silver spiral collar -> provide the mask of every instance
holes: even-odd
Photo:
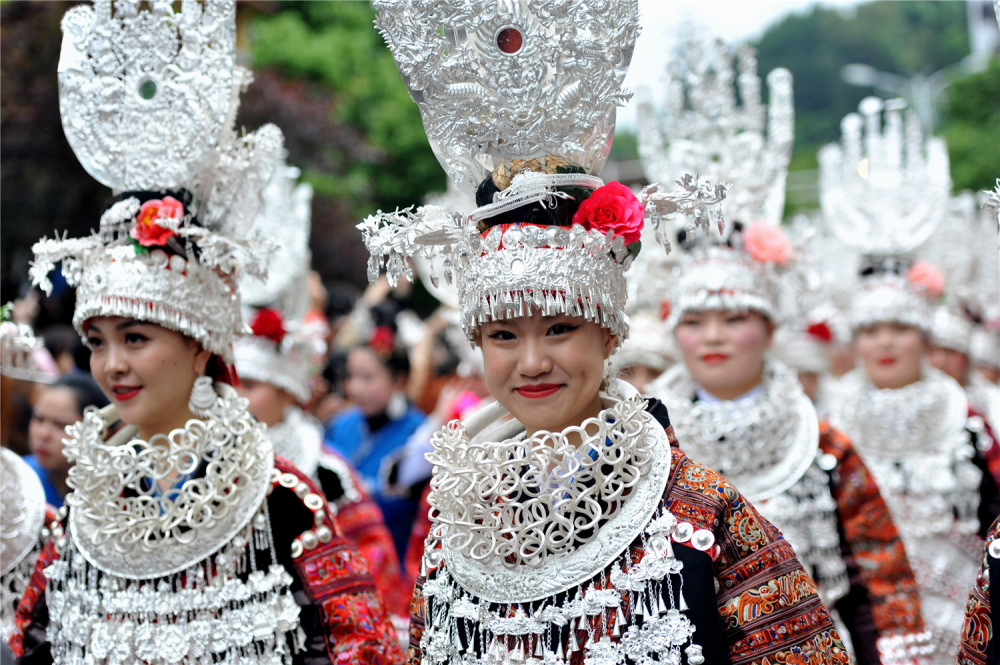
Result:
[[[247,411],[247,401],[225,384],[215,384],[220,397],[205,420],[192,419],[183,427],[147,442],[134,438],[134,427],[127,427],[104,441],[107,426],[118,417],[114,406],[88,411],[83,420],[67,428],[66,455],[74,463],[67,482],[73,489],[66,502],[71,508],[69,524],[72,541],[91,565],[106,573],[130,579],[148,579],[178,573],[219,550],[249,523],[266,498],[274,452],[262,426]],[[155,480],[174,476],[189,477],[183,484],[170,490],[172,497],[158,496]],[[204,473],[191,477],[203,465]]]

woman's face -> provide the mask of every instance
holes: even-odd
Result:
[[[64,457],[62,440],[65,436],[65,427],[81,419],[83,415],[74,392],[70,388],[58,386],[43,388],[34,406],[29,428],[29,443],[31,451],[42,468],[64,476],[70,466],[70,462]]]
[[[155,324],[115,316],[91,318],[87,323],[87,341],[92,350],[90,363],[93,376],[102,390],[117,407],[120,419],[127,424],[136,426],[140,437],[147,440],[156,434],[165,434],[184,425],[193,417],[188,404],[195,379],[204,373],[210,354],[195,341],[179,333]]]
[[[708,392],[721,399],[732,400],[746,393],[762,383],[765,352],[772,346],[773,326],[764,316],[756,312],[710,310],[685,313],[677,324],[674,334],[684,362],[695,381]]]
[[[927,350],[927,344],[924,336],[917,328],[899,323],[881,322],[869,327],[858,330],[855,336],[855,347],[870,380],[878,389],[897,389],[919,381],[921,377],[921,364]]]
[[[490,392],[526,429],[529,435],[540,430],[559,432],[599,413],[602,408],[599,393],[604,374],[604,363],[614,348],[615,338],[606,330],[582,317],[563,315],[545,316],[537,312],[527,316],[489,322],[482,325],[479,332],[484,361],[485,381]]]
[[[364,415],[370,417],[384,414],[394,392],[403,388],[405,377],[394,378],[388,367],[380,361],[376,354],[370,348],[354,348],[349,352],[347,360],[347,375],[344,382],[345,395],[350,401],[359,407]]]
[[[270,383],[246,378],[241,378],[238,390],[241,396],[248,399],[250,413],[259,421],[271,427],[280,423],[284,420],[286,409],[295,403],[295,397],[286,391]]]

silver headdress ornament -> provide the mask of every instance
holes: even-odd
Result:
[[[309,305],[308,292],[304,287],[310,267],[309,240],[310,236],[312,188],[307,183],[297,184],[299,169],[281,163],[275,170],[263,194],[263,202],[254,224],[254,231],[277,247],[266,260],[266,279],[246,275],[239,285],[244,305],[244,318],[253,333],[234,341],[235,366],[239,376],[272,384],[288,392],[301,402],[307,401],[311,395],[310,378],[317,373],[326,355],[326,340],[303,321]]]
[[[1000,230],[1000,178],[998,178],[994,190],[984,192],[985,197],[983,203],[983,209],[987,211],[990,216],[996,223],[998,230]]]
[[[3,519],[0,525],[0,637],[6,642],[15,631],[14,612],[24,590],[29,583],[37,555],[41,548],[46,515],[44,490],[36,473],[22,458],[7,448],[0,448],[0,495],[3,507]]]
[[[484,177],[513,158],[526,159],[556,155],[583,166],[588,173],[599,173],[608,155],[615,128],[614,108],[625,103],[629,96],[621,88],[639,30],[637,1],[627,0],[604,6],[567,0],[414,3],[407,0],[376,0],[376,25],[383,34],[412,97],[418,104],[432,149],[452,180],[474,188]]]
[[[3,375],[22,380],[43,383],[50,383],[58,378],[58,372],[53,360],[47,359],[48,363],[39,361],[48,353],[44,348],[42,340],[36,338],[30,326],[0,319],[0,371]]]
[[[433,206],[372,215],[359,225],[370,253],[369,280],[375,280],[384,264],[391,284],[403,275],[412,280],[412,270],[405,259],[421,255],[440,268],[447,283],[457,282],[462,329],[473,343],[480,324],[492,319],[526,315],[533,307],[546,314],[561,313],[584,316],[617,334],[620,343],[627,334],[624,269],[635,255],[643,208],[627,188],[614,182],[606,186],[596,175],[608,155],[614,128],[614,108],[629,98],[621,87],[638,31],[637,2],[616,4],[616,11],[596,11],[592,6],[565,0],[543,2],[493,2],[417,4],[406,2],[376,2],[378,25],[419,108],[433,151],[454,182],[480,186],[479,207],[467,217]],[[582,213],[587,205],[614,207],[617,223],[601,226]],[[525,209],[553,218],[575,205],[580,207],[556,222],[536,223]],[[493,192],[482,193],[485,175]]]
[[[665,75],[665,106],[656,110],[649,92],[641,90],[637,111],[639,150],[644,171],[649,181],[668,182],[681,173],[698,173],[716,182],[730,182],[724,209],[728,218],[746,223],[763,220],[778,224],[782,219],[785,181],[793,144],[794,118],[791,74],[785,69],[774,69],[767,77],[769,104],[765,107],[761,100],[762,87],[754,51],[747,47],[739,48],[734,54],[723,41],[691,38],[679,45],[676,56],[668,65]],[[737,89],[741,103],[736,102]]]
[[[679,184],[683,192],[675,195],[662,195],[656,186],[647,187],[642,197],[651,212],[657,238],[669,249],[671,235],[676,243],[681,230],[684,237],[669,288],[670,312],[666,322],[667,329],[672,330],[686,312],[713,310],[757,311],[775,322],[780,322],[783,279],[790,274],[795,253],[792,244],[779,226],[761,221],[737,231],[726,220],[720,209],[729,189],[723,186],[713,186],[707,177],[686,176]]]
[[[830,144],[820,150],[820,199],[826,222],[841,242],[863,255],[860,292],[851,305],[850,323],[852,330],[882,322],[899,322],[929,331],[931,313],[928,307],[931,299],[939,297],[944,280],[937,268],[923,263],[913,264],[912,252],[929,238],[945,216],[951,192],[948,158],[944,141],[936,138],[924,139],[916,116],[910,112],[904,115],[905,105],[901,100],[883,101],[870,96],[860,102],[858,114],[849,114],[842,122],[842,144]]]
[[[911,112],[904,114],[905,103],[900,100],[883,101],[869,96],[859,104],[859,113],[848,114],[841,123],[842,139],[840,144],[830,144],[819,150],[821,205],[828,224],[843,243],[861,253],[873,256],[895,256],[910,252],[927,240],[944,217],[951,195],[948,155],[944,141],[938,137],[924,140],[917,117]]]
[[[153,2],[147,12],[136,2],[98,0],[93,7],[73,7],[63,18],[64,41],[59,66],[60,107],[65,133],[80,162],[91,175],[120,194],[102,216],[99,232],[86,239],[44,239],[35,244],[31,277],[46,293],[52,289],[47,276],[59,261],[68,283],[78,288],[74,325],[82,334],[85,320],[98,315],[119,315],[154,322],[194,338],[227,362],[233,361],[229,342],[243,331],[235,285],[244,269],[256,271],[252,245],[245,238],[259,205],[260,193],[282,151],[282,133],[271,124],[242,137],[233,128],[239,94],[250,79],[249,73],[235,67],[235,2],[183,2],[179,13],[167,2]]]

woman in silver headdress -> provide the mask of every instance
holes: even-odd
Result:
[[[624,271],[637,250],[644,208],[628,188],[590,175],[602,167],[612,137],[614,111],[638,26],[634,2],[599,12],[575,2],[419,6],[378,2],[378,22],[421,110],[431,143],[452,178],[477,185],[477,209],[465,219],[433,207],[373,216],[362,224],[374,279],[384,261],[391,282],[408,272],[403,256],[436,252],[446,278],[458,281],[462,330],[482,350],[487,384],[495,400],[463,421],[452,421],[432,438],[431,527],[412,604],[410,663],[586,663],[610,665],[628,662],[779,662],[799,657],[815,663],[850,661],[810,579],[780,534],[723,478],[686,458],[676,447],[665,410],[607,374],[606,361],[628,334]]]
[[[22,663],[396,662],[402,654],[363,557],[340,533],[332,510],[313,481],[274,454],[273,447],[233,387],[232,342],[243,329],[237,284],[242,271],[255,265],[252,245],[243,236],[255,214],[261,191],[282,150],[281,132],[269,125],[240,138],[232,126],[235,100],[247,77],[234,66],[235,6],[224,3],[185,3],[181,13],[161,2],[143,10],[104,2],[67,11],[60,71],[61,112],[68,140],[87,171],[120,193],[102,215],[99,232],[87,238],[38,241],[31,276],[44,290],[51,287],[47,275],[60,260],[66,281],[77,288],[73,323],[91,349],[91,372],[112,403],[66,429],[65,454],[74,462],[68,481],[71,491],[17,611],[18,632],[10,642]]]
[[[784,535],[816,581],[822,599],[849,634],[854,658],[859,663],[911,662],[926,645],[918,590],[899,535],[871,474],[845,435],[818,420],[813,405],[801,388],[794,370],[767,356],[779,316],[782,287],[792,281],[784,273],[793,270],[794,248],[779,226],[761,222],[733,231],[726,243],[685,240],[687,250],[679,261],[670,295],[671,311],[667,324],[683,362],[671,369],[649,388],[649,394],[665,401],[683,451],[733,482]]]
[[[1000,510],[996,470],[997,448],[979,418],[970,418],[969,401],[959,384],[927,363],[932,321],[931,303],[941,295],[945,286],[942,273],[930,263],[914,261],[913,253],[931,234],[942,219],[951,191],[945,142],[934,138],[923,140],[916,117],[904,115],[901,104],[869,98],[861,102],[860,113],[844,118],[842,143],[827,146],[820,151],[821,199],[826,220],[840,240],[861,254],[858,280],[848,317],[860,366],[844,375],[831,387],[829,404],[831,424],[848,435],[878,483],[900,533],[920,590],[925,626],[931,635],[931,662],[954,662],[968,589],[978,567],[983,537]],[[857,166],[862,159],[867,169],[860,178]]]

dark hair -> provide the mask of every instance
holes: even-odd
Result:
[[[409,375],[410,371],[410,363],[407,351],[398,347],[393,348],[392,352],[387,354],[381,353],[377,351],[366,343],[355,345],[354,349],[362,349],[371,352],[390,372],[393,378],[405,377]]]
[[[82,372],[64,376],[48,386],[52,389],[59,388],[66,388],[72,393],[77,403],[79,412],[82,413],[87,406],[104,407],[110,402],[90,375]]]
[[[595,191],[586,187],[557,187],[558,191],[569,194],[570,198],[558,198],[552,207],[544,202],[533,202],[480,221],[478,229],[481,234],[495,226],[519,223],[543,226],[552,226],[569,227],[581,203]],[[502,190],[492,175],[484,179],[477,188],[476,195],[477,206],[484,206],[494,202],[494,196]],[[553,173],[586,173],[585,169],[575,164],[563,164],[553,169]]]

